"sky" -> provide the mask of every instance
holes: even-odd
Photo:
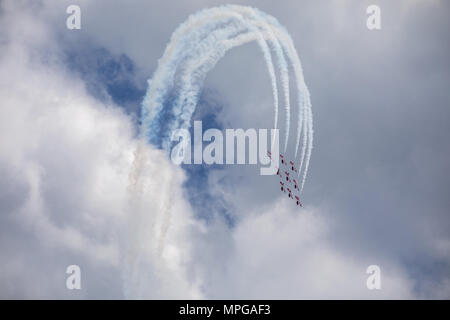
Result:
[[[355,1],[237,1],[233,3],[257,8],[275,17],[290,33],[302,63],[305,80],[311,95],[314,124],[314,148],[300,209],[280,191],[277,177],[259,176],[259,166],[174,165],[162,149],[138,139],[142,102],[149,83],[173,31],[190,15],[202,9],[228,3],[220,1],[193,0],[179,1],[19,1],[5,0],[0,5],[0,298],[39,299],[125,299],[130,298],[181,299],[450,299],[450,199],[450,149],[447,140],[450,133],[449,8],[447,1]],[[273,121],[273,100],[264,60],[255,42],[230,50],[207,76],[192,120],[202,120],[205,128],[270,128]],[[381,30],[371,31],[366,28],[366,8],[373,3],[381,8]],[[73,3],[81,7],[81,30],[66,29],[67,7]],[[81,290],[67,290],[67,266],[78,265],[81,270]],[[369,265],[379,265],[381,272],[381,290],[369,290],[366,285]],[[296,148],[290,141],[288,155]]]

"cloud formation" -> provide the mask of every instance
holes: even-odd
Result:
[[[277,17],[291,32],[304,64],[306,80],[312,93],[318,127],[317,146],[311,165],[311,177],[305,190],[306,207],[302,212],[278,193],[276,178],[258,176],[254,167],[215,168],[204,171],[200,186],[193,187],[200,174],[186,174],[186,169],[173,166],[164,153],[136,140],[137,127],[128,109],[137,106],[121,105],[119,99],[95,96],[89,86],[94,82],[102,89],[104,78],[90,77],[82,59],[77,69],[64,58],[69,49],[79,53],[96,46],[115,56],[125,55],[135,66],[136,73],[129,83],[144,82],[154,69],[174,28],[194,11],[214,4],[184,1],[174,13],[162,2],[135,2],[133,6],[112,5],[101,1],[81,2],[84,20],[79,34],[65,31],[65,3],[4,2],[0,11],[0,177],[0,296],[4,298],[385,298],[449,298],[450,291],[448,267],[449,263],[448,175],[448,91],[449,73],[443,66],[449,49],[441,41],[448,24],[439,3],[381,4],[386,32],[368,35],[358,24],[364,21],[364,5],[302,3],[297,7],[287,2],[276,7],[263,1],[257,7]],[[218,91],[216,99],[228,108],[215,108],[217,124],[238,127],[269,127],[273,119],[270,83],[264,73],[264,61],[251,44],[228,54],[209,75],[205,85]],[[66,266],[78,263],[82,271],[82,291],[70,291],[65,288]],[[371,264],[381,265],[383,290],[366,290],[366,267]],[[142,148],[137,181],[134,177],[137,147]],[[209,220],[198,215],[202,208],[208,208]],[[424,105],[429,126],[423,126]],[[252,110],[257,105],[261,113],[256,116]],[[125,18],[135,23],[117,23]],[[232,224],[220,212],[226,211]]]
[[[2,78],[0,93],[2,100],[1,116],[2,138],[0,145],[0,159],[2,175],[2,248],[1,252],[2,270],[2,297],[35,298],[58,297],[124,297],[122,279],[129,275],[125,273],[132,246],[137,246],[143,256],[143,262],[151,269],[152,255],[144,249],[156,243],[154,224],[160,222],[161,200],[168,196],[175,210],[179,207],[180,198],[164,193],[162,186],[168,178],[172,179],[174,193],[181,188],[183,173],[172,165],[162,152],[145,146],[142,174],[146,182],[142,192],[143,203],[138,208],[130,207],[129,177],[137,144],[133,123],[122,110],[113,104],[107,105],[89,95],[82,81],[60,63],[61,52],[53,46],[52,33],[42,21],[31,15],[27,8],[8,3],[4,8],[13,20],[0,63],[0,72],[9,78]],[[183,256],[177,245],[172,245],[170,236],[167,241],[167,264],[158,275],[158,281],[163,281],[164,285],[159,297],[183,296],[183,278],[164,276],[164,272],[175,271],[174,275],[182,272],[176,260]],[[65,268],[71,264],[79,264],[82,270],[84,290],[77,295],[65,289]],[[183,217],[173,216],[181,225],[188,225],[188,204],[183,204]],[[139,230],[134,230],[134,213],[149,216],[140,220]],[[182,237],[183,232],[178,230],[176,221],[173,226],[175,237]],[[149,292],[159,292],[157,285],[151,286]],[[45,51],[52,48],[48,61]],[[178,287],[170,289],[165,288],[173,285],[174,280]],[[25,27],[15,30],[15,23]],[[98,286],[98,275],[103,279]],[[117,288],[111,294],[109,287]],[[97,292],[99,286],[104,292]]]

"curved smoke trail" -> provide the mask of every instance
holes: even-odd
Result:
[[[250,42],[256,41],[263,56],[270,79],[274,104],[274,129],[278,124],[278,91],[276,73],[272,58],[272,51],[281,79],[281,85],[286,114],[284,151],[286,151],[290,129],[289,65],[292,67],[296,84],[298,111],[297,134],[295,148],[295,159],[301,142],[298,175],[302,173],[301,190],[303,190],[311,155],[313,139],[311,105],[309,92],[304,81],[301,63],[291,37],[275,18],[253,8],[234,5],[228,5],[200,11],[191,16],[175,30],[171,38],[152,78],[142,105],[141,138],[169,152],[171,145],[170,136],[174,129],[190,128],[192,115],[195,110],[206,75],[229,50]],[[168,212],[163,223],[164,229],[159,240],[162,246],[170,221],[170,212]],[[169,205],[165,211],[170,211]]]
[[[213,68],[215,64],[231,47],[225,48],[224,44],[219,48],[221,52],[211,52],[209,59],[195,56],[192,59],[203,59],[205,65],[203,73],[197,73],[197,90],[193,90],[181,92],[178,96],[189,95],[186,99],[191,102],[185,112],[181,114],[179,101],[170,106],[175,119],[165,134],[161,132],[161,117],[163,108],[169,92],[174,85],[175,73],[179,64],[192,52],[199,48],[207,49],[215,46],[221,40],[226,40],[231,34],[242,32],[242,25],[258,34],[257,40],[264,57],[271,81],[275,113],[274,123],[276,128],[278,113],[278,92],[276,78],[269,48],[258,28],[249,23],[238,11],[231,10],[232,6],[226,6],[218,8],[206,9],[190,17],[174,32],[154,75],[153,80],[144,100],[142,111],[142,133],[154,144],[159,144],[167,150],[170,142],[170,132],[176,127],[178,119],[184,119],[188,127],[191,114],[195,108],[199,90],[208,71]],[[229,23],[229,20],[233,22],[217,33],[223,36],[209,37],[204,39],[224,23]],[[236,20],[241,26],[241,31],[236,24]],[[163,142],[158,140],[163,137]],[[186,76],[189,80],[190,74]],[[216,41],[206,41],[210,39]]]
[[[231,39],[227,38],[231,34],[237,34],[245,29],[251,29],[251,34],[255,35],[265,59],[266,63],[271,79],[275,104],[275,110],[278,110],[277,87],[275,73],[271,58],[270,51],[262,33],[240,17],[237,22],[224,30],[220,30],[210,33],[199,45],[195,50],[190,60],[186,62],[178,83],[179,94],[172,108],[175,120],[170,122],[166,131],[169,134],[174,130],[178,128],[188,128],[190,125],[190,118],[194,111],[198,101],[198,94],[203,86],[204,79],[208,73],[225,54],[229,50],[234,47],[239,46],[248,41],[245,34],[241,34]],[[168,150],[169,148],[170,140],[163,141],[163,147]]]

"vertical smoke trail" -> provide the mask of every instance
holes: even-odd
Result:
[[[267,33],[267,37],[269,41],[272,45],[277,58],[277,64],[280,70],[281,77],[281,81],[283,89],[285,103],[286,121],[285,129],[286,133],[285,143],[284,148],[284,152],[286,152],[288,141],[290,129],[290,100],[289,77],[288,66],[282,49],[279,40],[276,36],[273,29],[272,25],[268,23],[261,11],[252,8],[232,5],[231,7],[236,10],[240,12],[248,14],[252,19],[256,19],[255,25],[260,27],[264,33]],[[275,123],[274,128],[277,128],[277,122],[278,115],[276,111],[275,116]]]
[[[141,178],[144,164],[144,153],[142,149],[144,148],[145,142],[141,140],[137,144],[134,156],[128,179],[129,179],[127,191],[129,200],[128,201],[130,215],[133,215],[128,220],[127,230],[126,253],[124,258],[126,262],[125,265],[124,277],[125,279],[124,283],[125,297],[131,297],[133,294],[134,280],[134,275],[136,271],[136,263],[139,254],[138,241],[136,238],[137,233],[135,224],[137,220],[135,217],[140,211],[141,198],[143,195],[143,182]]]
[[[301,64],[291,38],[287,31],[279,23],[276,19],[256,9],[262,17],[264,17],[272,25],[278,38],[279,38],[284,50],[285,50],[294,70],[298,94],[298,103],[299,107],[297,131],[297,137],[295,151],[295,157],[297,156],[302,130],[303,128],[303,139],[301,156],[299,170],[299,176],[306,156],[309,159],[311,154],[312,146],[312,122],[312,118],[308,119],[306,115],[305,108],[311,108],[309,92],[304,82]],[[310,109],[308,113],[312,114]],[[309,160],[306,161],[309,166]],[[304,180],[302,182],[304,185]]]
[[[254,18],[259,18],[259,22],[263,21],[261,14],[256,14],[257,10],[236,6],[227,6],[225,7],[211,9],[203,11],[195,16],[191,16],[186,23],[179,27],[172,37],[172,39],[165,52],[158,67],[168,61],[171,53],[177,52],[177,41],[181,43],[186,31],[199,26],[202,20],[214,19],[217,20],[217,17],[236,19],[241,22],[243,18],[235,13],[230,11],[230,9],[245,13]],[[290,132],[289,127],[290,120],[289,103],[289,85],[287,67],[282,53],[278,43],[272,35],[270,37],[277,53],[277,59],[282,75],[282,80],[283,88],[286,104],[286,131],[285,150],[287,147],[288,137]],[[265,45],[259,37],[258,41],[262,48],[271,78],[272,83],[275,108],[275,118],[274,123],[276,124],[278,109],[278,98],[276,87],[276,82],[273,67],[269,58],[270,54]],[[159,93],[153,101],[144,104],[148,105],[148,112],[143,112],[144,118],[155,119],[154,113],[162,108],[161,97],[168,92],[166,88]],[[146,97],[146,103],[152,95],[152,91],[157,91],[159,84],[154,81]],[[143,124],[150,129],[148,136],[152,137],[155,130],[155,121],[146,126],[144,120]],[[174,67],[180,60],[175,58],[171,68],[166,68],[173,73],[166,78],[173,78],[175,71]],[[154,79],[162,79],[158,72],[154,75]],[[180,52],[189,52],[189,48],[184,48],[184,50],[178,50]],[[215,27],[215,24],[208,27],[210,29]],[[205,31],[199,32],[194,32],[198,35]],[[268,24],[264,22],[267,30]],[[255,28],[250,25],[250,28]]]
[[[292,40],[287,31],[282,32],[283,29],[274,18],[269,16],[267,17],[275,26],[276,24],[278,28],[276,32],[278,37],[282,40],[281,42],[293,67],[296,79],[297,89],[298,93],[299,109],[298,123],[296,147],[296,154],[299,145],[302,126],[304,134],[300,163],[298,170],[299,176],[304,162],[305,166],[301,185],[304,186],[305,181],[313,145],[312,118],[310,95],[303,78],[303,72],[300,61],[296,51]]]
[[[224,29],[218,29],[211,32],[197,44],[195,48],[183,59],[183,65],[176,80],[177,84],[176,88],[177,94],[175,101],[171,104],[171,113],[174,118],[168,125],[163,136],[162,146],[168,153],[170,148],[170,136],[172,131],[178,128],[185,127],[185,122],[190,120],[191,114],[186,110],[193,109],[189,106],[193,103],[195,109],[197,95],[198,95],[203,82],[202,75],[206,76],[207,71],[199,72],[193,72],[208,60],[212,54],[212,48],[216,48],[221,39],[226,39],[230,36],[234,35],[241,31],[242,26],[238,25],[234,25]],[[200,60],[204,63],[199,63]]]
[[[313,118],[311,110],[311,105],[310,103],[307,109],[308,111],[308,133],[309,131],[308,137],[309,139],[308,148],[305,165],[305,169],[303,173],[302,183],[301,187],[300,192],[302,192],[304,187],[309,166],[313,145]]]
[[[160,258],[162,256],[167,232],[170,226],[172,213],[173,202],[171,198],[174,193],[173,190],[173,178],[174,177],[170,176],[168,181],[167,194],[163,196],[167,198],[165,202],[162,212],[162,222],[160,230],[160,233],[157,245],[157,253]]]
[[[172,217],[173,209],[174,180],[177,174],[172,168],[165,167],[167,159],[162,151],[149,149],[146,143],[140,141],[136,148],[129,177],[128,194],[129,198],[128,217],[128,228],[127,232],[124,272],[124,293],[127,298],[141,298],[144,291],[142,285],[144,277],[151,278],[156,276],[146,274],[146,269],[164,266],[163,252]]]

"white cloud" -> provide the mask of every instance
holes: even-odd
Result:
[[[365,255],[351,256],[332,243],[330,235],[334,228],[319,209],[298,210],[287,198],[248,214],[244,217],[226,241],[227,248],[216,252],[205,244],[199,245],[201,254],[209,253],[214,256],[208,260],[215,262],[202,266],[203,289],[215,298],[266,299],[321,299],[325,298],[332,299],[352,298],[361,299],[378,299],[413,298],[413,282],[402,268],[393,261],[382,259],[374,262],[370,257],[370,252]],[[368,290],[366,286],[366,270],[369,264],[379,263],[382,271],[382,290]],[[216,229],[211,228],[208,241],[203,238],[204,242],[224,241]]]
[[[161,238],[160,234],[167,214],[160,206],[170,201],[174,212],[169,235],[164,239],[166,248],[162,257],[155,252],[142,252],[145,273],[153,268],[158,274],[159,283],[146,291],[159,293],[156,297],[177,297],[198,296],[188,283],[183,274],[187,245],[182,244],[185,226],[189,226],[190,209],[180,195],[183,175],[161,152],[146,146],[142,152],[145,159],[141,178],[144,185],[141,204],[133,204],[138,210],[130,212],[129,176],[137,144],[134,129],[130,119],[116,106],[103,104],[88,95],[82,82],[59,63],[59,50],[52,45],[52,34],[43,22],[29,15],[27,10],[22,11],[14,8],[6,8],[15,15],[8,37],[8,44],[3,46],[0,62],[0,73],[8,77],[2,77],[0,89],[0,125],[2,132],[0,143],[0,163],[2,171],[7,177],[8,185],[2,184],[2,192],[11,186],[21,185],[25,191],[14,205],[1,212],[4,228],[25,232],[25,236],[6,240],[33,244],[34,249],[9,250],[5,241],[0,252],[2,261],[9,261],[1,268],[2,297],[12,296],[37,298],[48,297],[73,297],[64,288],[65,267],[62,262],[79,263],[83,271],[94,268],[98,272],[110,272],[112,267],[119,275],[127,270],[128,258],[127,246],[131,244],[142,248],[155,246]],[[86,272],[87,284],[81,296],[96,297],[96,276]],[[31,281],[22,274],[31,272],[37,280]],[[53,61],[44,61],[49,47]],[[30,254],[35,258],[32,266],[28,266]],[[51,268],[46,268],[49,260],[54,262]],[[24,25],[24,29],[16,29],[15,25]],[[121,296],[123,292],[116,292],[114,296]],[[122,279],[117,277],[116,282],[121,283]]]

